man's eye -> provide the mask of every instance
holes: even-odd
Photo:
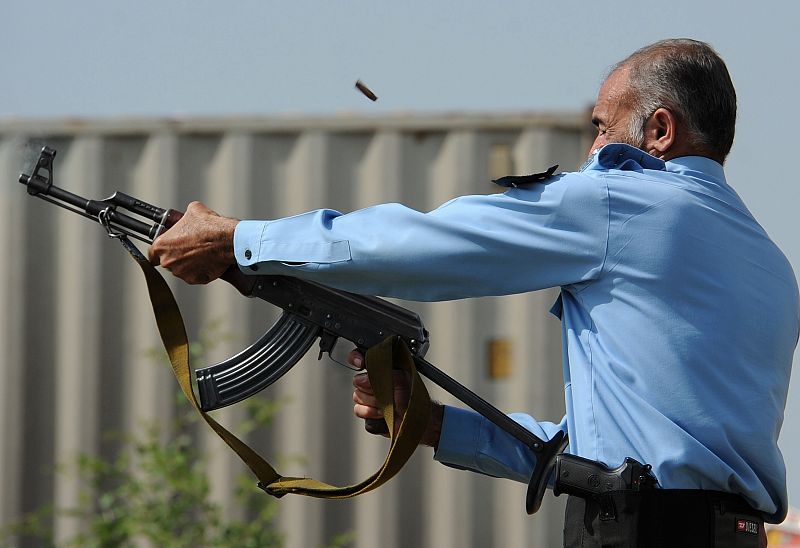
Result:
[[[598,136],[602,136],[606,134],[607,130],[603,125],[600,119],[598,118],[594,118],[590,121],[595,128],[597,132]]]

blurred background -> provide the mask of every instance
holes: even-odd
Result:
[[[590,129],[587,114],[608,67],[642,45],[667,37],[686,36],[710,42],[727,62],[739,96],[739,131],[726,168],[728,179],[798,271],[800,252],[796,226],[797,182],[790,172],[796,146],[798,73],[793,67],[800,6],[790,1],[743,4],[677,1],[659,9],[628,0],[598,4],[509,2],[351,2],[187,1],[122,3],[93,0],[65,3],[45,1],[4,5],[0,46],[0,173],[7,184],[0,184],[0,266],[0,394],[3,400],[0,421],[0,528],[52,503],[56,508],[25,527],[52,531],[59,543],[87,532],[87,519],[73,519],[58,508],[90,508],[97,516],[124,503],[84,498],[149,479],[97,474],[120,454],[144,463],[153,455],[136,449],[151,435],[165,442],[181,430],[190,434],[176,454],[194,449],[207,483],[208,499],[225,509],[217,517],[236,524],[263,515],[287,545],[559,546],[561,501],[550,497],[543,512],[531,519],[524,512],[524,486],[460,473],[432,463],[424,450],[386,489],[346,503],[283,498],[276,506],[250,507],[232,490],[243,470],[218,443],[185,417],[156,351],[158,343],[139,276],[96,225],[27,197],[16,179],[45,143],[57,148],[56,184],[95,198],[120,190],[162,206],[181,208],[198,198],[222,213],[243,218],[270,218],[326,206],[346,211],[382,201],[399,201],[426,210],[457,194],[495,191],[487,181],[501,174],[533,172],[557,162],[568,171],[584,160]],[[557,421],[563,411],[558,324],[546,314],[554,295],[544,294],[415,307],[434,335],[430,360],[508,411],[524,410]],[[307,360],[261,398],[262,407],[222,412],[229,425],[267,422],[247,438],[284,464],[285,471],[343,482],[357,480],[379,467],[385,447],[350,419],[349,373]],[[239,299],[226,287],[190,288],[173,283],[201,360],[218,361],[255,339],[275,315],[269,307]],[[780,444],[787,462],[790,503],[800,507],[800,388],[793,378]],[[372,103],[353,88],[359,78],[380,97]]]

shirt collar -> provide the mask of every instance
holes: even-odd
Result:
[[[626,144],[616,143],[610,143],[594,151],[579,171],[615,169],[645,169],[660,170],[687,175],[693,175],[702,179],[711,179],[727,185],[724,172],[723,166],[710,158],[699,156],[686,156],[675,158],[665,162],[648,154],[641,150]]]
[[[610,143],[593,151],[590,156],[580,169],[580,171],[587,171],[617,169],[626,170],[632,169],[637,170],[646,169],[661,170],[665,170],[665,163],[661,160],[654,157],[641,150],[629,145],[620,143]]]
[[[712,178],[727,184],[726,181],[723,166],[717,162],[709,158],[700,156],[685,156],[672,159],[666,162],[666,169],[670,172],[689,174],[692,172],[701,173],[707,178]]]

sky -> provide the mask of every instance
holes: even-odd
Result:
[[[580,111],[591,105],[607,68],[640,46],[668,37],[689,37],[710,42],[727,62],[739,97],[737,137],[726,168],[728,179],[792,263],[796,273],[800,271],[800,242],[797,237],[797,206],[800,192],[789,167],[797,147],[793,133],[800,127],[797,25],[800,21],[800,3],[795,0],[748,2],[678,0],[653,6],[639,0],[595,2],[561,1],[382,1],[158,0],[86,0],[25,2],[4,0],[0,13],[0,118],[165,117],[236,115],[319,115],[539,111]],[[800,508],[800,379],[794,374],[780,443],[787,461],[791,504]],[[360,78],[380,96],[376,103],[367,100],[352,88]]]

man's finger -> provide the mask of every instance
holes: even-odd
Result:
[[[148,259],[150,263],[154,266],[159,266],[160,264],[160,259],[159,255],[155,252],[154,247],[152,244],[148,250]]]
[[[371,393],[367,393],[357,390],[353,392],[353,401],[356,403],[376,408],[380,408],[380,405],[377,399]]]
[[[347,359],[348,363],[359,369],[364,368],[364,356],[356,349],[354,349],[349,352]]]
[[[377,409],[373,407],[355,404],[353,409],[356,417],[362,419],[382,419],[383,415],[380,409]]]
[[[355,388],[368,394],[374,394],[373,390],[370,383],[369,378],[366,372],[359,373],[354,375],[352,383]]]

